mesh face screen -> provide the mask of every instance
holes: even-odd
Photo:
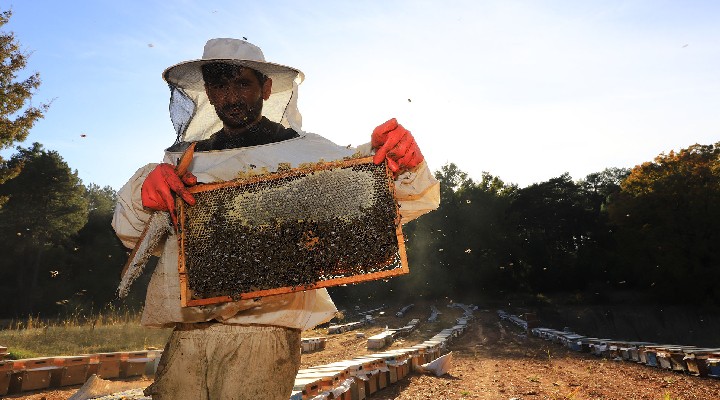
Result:
[[[196,203],[193,207],[178,201],[181,221],[180,272],[184,306],[210,304],[235,299],[259,297],[299,290],[372,280],[407,273],[407,267],[393,182],[384,165],[375,166],[369,157],[337,163],[323,163],[310,168],[297,169],[249,179],[197,186],[192,188]]]

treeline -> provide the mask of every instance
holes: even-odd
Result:
[[[575,293],[593,298],[616,291],[633,291],[651,296],[658,301],[707,305],[720,304],[720,253],[717,249],[720,221],[720,145],[697,145],[664,155],[631,169],[607,169],[575,181],[567,174],[522,188],[485,173],[476,181],[450,163],[435,173],[441,184],[441,207],[404,227],[411,274],[395,278],[330,289],[339,301],[390,298],[412,301],[413,297],[470,299],[478,295],[499,299],[511,293],[544,294]],[[115,296],[119,275],[128,253],[115,236],[110,224],[117,194],[109,187],[85,186],[57,152],[46,150],[38,142],[27,148],[18,147],[12,158],[0,163],[0,176],[6,176],[0,187],[0,319],[38,313],[47,316],[119,305],[141,306],[148,276],[136,284],[129,299],[121,301]]]
[[[720,142],[713,145],[694,145],[680,151],[661,155],[630,170],[611,168],[576,181],[566,174],[521,189],[485,172],[478,182],[450,163],[435,174],[442,184],[440,209],[408,224],[404,229],[407,241],[410,274],[386,281],[332,290],[333,296],[352,301],[393,295],[405,297],[408,302],[420,297],[456,299],[484,297],[500,300],[509,294],[562,294],[581,301],[607,301],[611,293],[637,293],[654,302],[720,305]]]
[[[27,148],[18,147],[17,152],[10,159],[0,163],[0,175],[6,178],[0,185],[0,292],[0,318],[34,315],[52,316],[83,311],[98,310],[109,305],[119,305],[115,294],[120,272],[127,256],[126,250],[116,237],[110,225],[115,204],[115,191],[110,187],[102,187],[92,184],[85,186],[57,152],[44,149],[38,142]],[[137,308],[140,303],[136,293],[126,304]]]

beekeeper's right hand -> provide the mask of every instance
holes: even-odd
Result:
[[[177,218],[175,214],[175,207],[174,198],[172,193],[176,193],[187,203],[191,205],[195,205],[195,200],[191,193],[185,187],[197,184],[197,179],[192,173],[188,172],[179,177],[171,164],[165,163],[161,163],[154,168],[146,178],[141,187],[141,197],[143,206],[149,209],[157,211],[169,211],[174,224],[177,226]]]

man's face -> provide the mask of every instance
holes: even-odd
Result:
[[[261,117],[263,101],[270,96],[271,80],[267,80],[264,85],[261,85],[254,71],[248,68],[240,68],[222,79],[205,85],[206,92],[210,102],[214,106],[218,116],[227,128],[236,129],[242,129],[257,121]]]

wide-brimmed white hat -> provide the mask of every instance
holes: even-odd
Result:
[[[293,82],[300,84],[304,78],[304,74],[299,70],[288,66],[267,62],[260,48],[244,40],[229,38],[218,38],[208,40],[204,48],[202,59],[183,62],[167,68],[163,73],[163,79],[169,83],[186,90],[197,91],[204,91],[204,83],[200,66],[211,63],[219,62],[247,67],[259,71],[272,79],[272,94],[293,89]]]

